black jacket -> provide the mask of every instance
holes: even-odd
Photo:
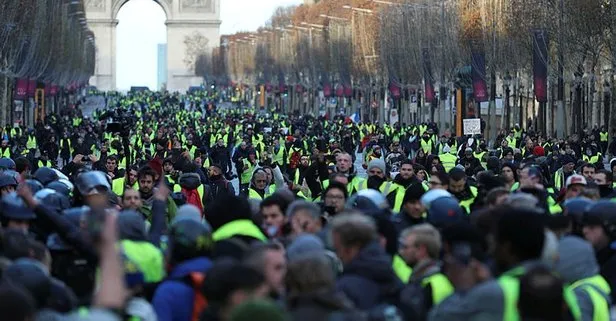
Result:
[[[359,309],[368,310],[379,304],[385,303],[397,305],[398,297],[403,285],[395,273],[392,267],[391,259],[386,253],[384,249],[375,241],[362,249],[353,260],[344,266],[344,270],[337,282],[336,288],[347,296],[354,304]]]

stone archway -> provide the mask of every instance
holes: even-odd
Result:
[[[186,91],[190,86],[201,84],[201,78],[194,76],[194,64],[196,53],[218,46],[219,39],[220,17],[220,0],[153,0],[161,6],[167,17],[166,23],[167,29],[167,90],[172,91]],[[131,0],[84,0],[88,25],[94,33],[96,39],[97,53],[95,74],[90,80],[90,84],[101,90],[116,90],[116,28],[118,23],[117,15],[123,5]]]

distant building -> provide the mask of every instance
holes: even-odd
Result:
[[[157,89],[159,90],[166,86],[167,80],[167,44],[158,44],[157,47],[157,85]]]

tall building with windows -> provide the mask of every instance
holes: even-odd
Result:
[[[166,88],[167,82],[167,44],[158,44],[157,47],[157,86],[156,90],[160,90],[165,86]]]

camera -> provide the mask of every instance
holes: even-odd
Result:
[[[107,124],[106,128],[106,132],[113,133],[119,133],[121,136],[128,137],[132,128],[136,125],[137,119],[132,110],[128,110],[122,108],[118,108],[111,110],[104,113],[98,119],[105,120],[111,120]]]

